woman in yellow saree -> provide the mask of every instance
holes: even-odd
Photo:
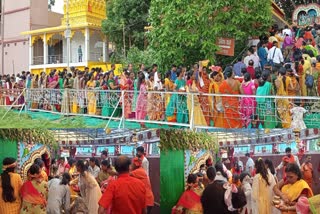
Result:
[[[164,86],[166,91],[168,91],[172,92],[174,88],[174,84],[171,80],[170,78],[171,74],[171,73],[169,70],[165,75],[165,79]],[[167,106],[170,100],[170,98],[171,94],[166,94],[165,97],[165,106]]]
[[[90,77],[90,79],[87,83],[87,88],[89,91],[87,92],[88,100],[88,114],[91,115],[95,115],[96,113],[97,102],[96,99],[96,95],[94,91],[94,90],[96,86],[96,82],[92,73]]]
[[[301,90],[300,83],[298,82],[296,77],[291,68],[287,68],[289,69],[286,69],[287,74],[286,79],[286,89],[288,96],[300,96],[301,94]],[[298,100],[290,99],[289,98],[290,103],[293,103]]]
[[[174,84],[170,78],[171,76],[171,71],[168,71],[165,75],[165,81],[164,85],[166,93],[167,92],[172,92],[174,89]],[[169,103],[171,96],[171,94],[167,93],[165,95],[165,108],[166,110],[167,106]],[[176,114],[172,115],[174,116],[167,116],[167,121],[170,122],[176,121]]]
[[[290,128],[292,119],[290,113],[289,108],[290,110],[290,103],[288,99],[286,98],[279,98],[281,99],[276,99],[276,104],[278,113],[281,120],[282,126],[282,128]],[[275,85],[277,89],[277,91],[276,95],[279,96],[288,96],[286,88],[286,83],[288,79],[286,77],[286,72],[285,68],[281,68],[279,71],[279,74],[276,80],[275,81]]]
[[[296,163],[290,163],[286,166],[285,173],[286,171],[286,176],[285,180],[281,180],[277,185],[275,185],[273,189],[275,194],[279,196],[283,202],[276,206],[280,211],[281,209],[282,214],[296,214],[296,205],[300,197],[305,197],[309,198],[313,196],[313,193],[311,189],[307,183],[302,179],[302,175],[301,171],[299,167]]]
[[[187,104],[189,112],[189,118],[191,118],[191,113],[193,108],[193,111],[194,125],[199,126],[207,126],[207,123],[202,111],[199,100],[197,95],[193,94],[188,94],[187,99]],[[199,92],[199,91],[196,85],[195,76],[196,73],[192,71],[189,72],[188,77],[186,91],[189,93],[195,93]],[[192,95],[193,97],[193,107],[192,104]]]
[[[211,109],[213,109],[213,115],[214,127],[218,127],[222,128],[224,127],[223,124],[223,109],[222,100],[220,96],[210,96],[209,98],[209,102],[211,106]],[[209,93],[215,94],[219,94],[219,88],[224,79],[224,77],[222,73],[222,69],[221,68],[211,73],[211,79],[212,79],[209,90]]]
[[[172,214],[184,213],[187,214],[202,214],[203,212],[202,205],[200,200],[203,190],[203,189],[198,186],[197,177],[195,174],[190,174],[188,177],[187,181],[188,185],[187,190],[183,193],[175,207],[172,210]]]

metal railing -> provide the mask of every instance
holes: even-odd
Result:
[[[61,55],[49,55],[48,58],[48,64],[56,64],[65,63],[66,61],[65,57],[64,57]]]
[[[32,60],[33,60],[32,63],[32,65],[40,65],[44,63],[44,57],[42,56],[34,56]]]
[[[25,101],[27,110],[36,111],[44,111],[64,115],[77,115],[104,118],[109,119],[108,123],[113,120],[120,121],[119,126],[124,126],[124,121],[136,122],[141,124],[148,123],[161,125],[178,126],[193,129],[198,128],[202,129],[217,128],[266,128],[270,129],[275,128],[298,128],[302,129],[305,125],[309,128],[320,127],[320,97],[267,96],[216,94],[172,92],[150,91],[139,94],[139,91],[117,91],[94,89],[96,90],[54,89],[26,89]],[[2,98],[8,95],[2,90]]]

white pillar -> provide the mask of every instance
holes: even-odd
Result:
[[[89,28],[86,28],[85,31],[85,44],[84,57],[86,64],[90,59],[90,35]]]
[[[43,63],[44,65],[48,64],[48,49],[47,40],[46,33],[44,33],[43,40],[43,53],[44,51],[43,56],[44,58]]]
[[[106,59],[107,52],[106,51],[106,42],[104,39],[103,44],[103,57],[102,61],[104,62],[108,61]]]
[[[30,66],[34,65],[33,64],[33,48],[32,39],[32,35],[29,35],[29,69],[30,71]]]

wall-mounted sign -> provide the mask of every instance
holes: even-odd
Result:
[[[220,50],[216,52],[216,54],[228,56],[234,56],[234,54],[235,40],[232,38],[228,38],[218,37],[216,43],[217,46],[219,46]]]

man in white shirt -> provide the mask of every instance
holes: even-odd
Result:
[[[271,61],[273,61],[274,64],[278,64],[283,63],[284,60],[283,57],[281,50],[278,48],[277,47],[278,42],[276,41],[273,42],[273,47],[269,50],[267,59]]]
[[[95,177],[93,178],[97,178],[99,174],[100,170],[101,169],[97,166],[97,162],[96,158],[92,157],[91,156],[89,163],[90,166],[88,168],[88,172],[90,173]]]
[[[298,168],[302,168],[300,166],[300,163],[298,157],[291,154],[292,151],[290,147],[288,147],[285,149],[286,155],[289,159],[289,163],[295,163],[300,167]],[[278,170],[282,168],[283,166],[284,168],[283,162],[281,162],[276,168],[276,170]]]
[[[254,63],[254,68],[256,68],[260,66],[260,62],[259,58],[255,53],[255,51],[253,47],[250,47],[248,50],[247,56],[244,59],[244,63],[246,66],[247,67],[249,66],[249,62],[251,59]]]
[[[248,171],[246,172],[250,173],[251,176],[254,174],[252,173],[254,169],[254,164],[255,166],[253,159],[251,158],[249,153],[245,153],[247,154],[245,155],[247,158],[246,166],[245,171]]]
[[[278,47],[277,49],[278,42],[276,41],[273,42],[273,47],[269,50],[267,60],[269,61],[267,62],[272,61],[273,63],[273,67],[275,70],[273,71],[278,71],[282,66],[282,64],[284,61],[283,55],[280,49]]]
[[[142,146],[140,146],[136,148],[136,156],[140,159],[142,160],[142,168],[144,168],[148,176],[149,176],[149,163],[146,157],[145,158],[145,154],[144,147]]]

